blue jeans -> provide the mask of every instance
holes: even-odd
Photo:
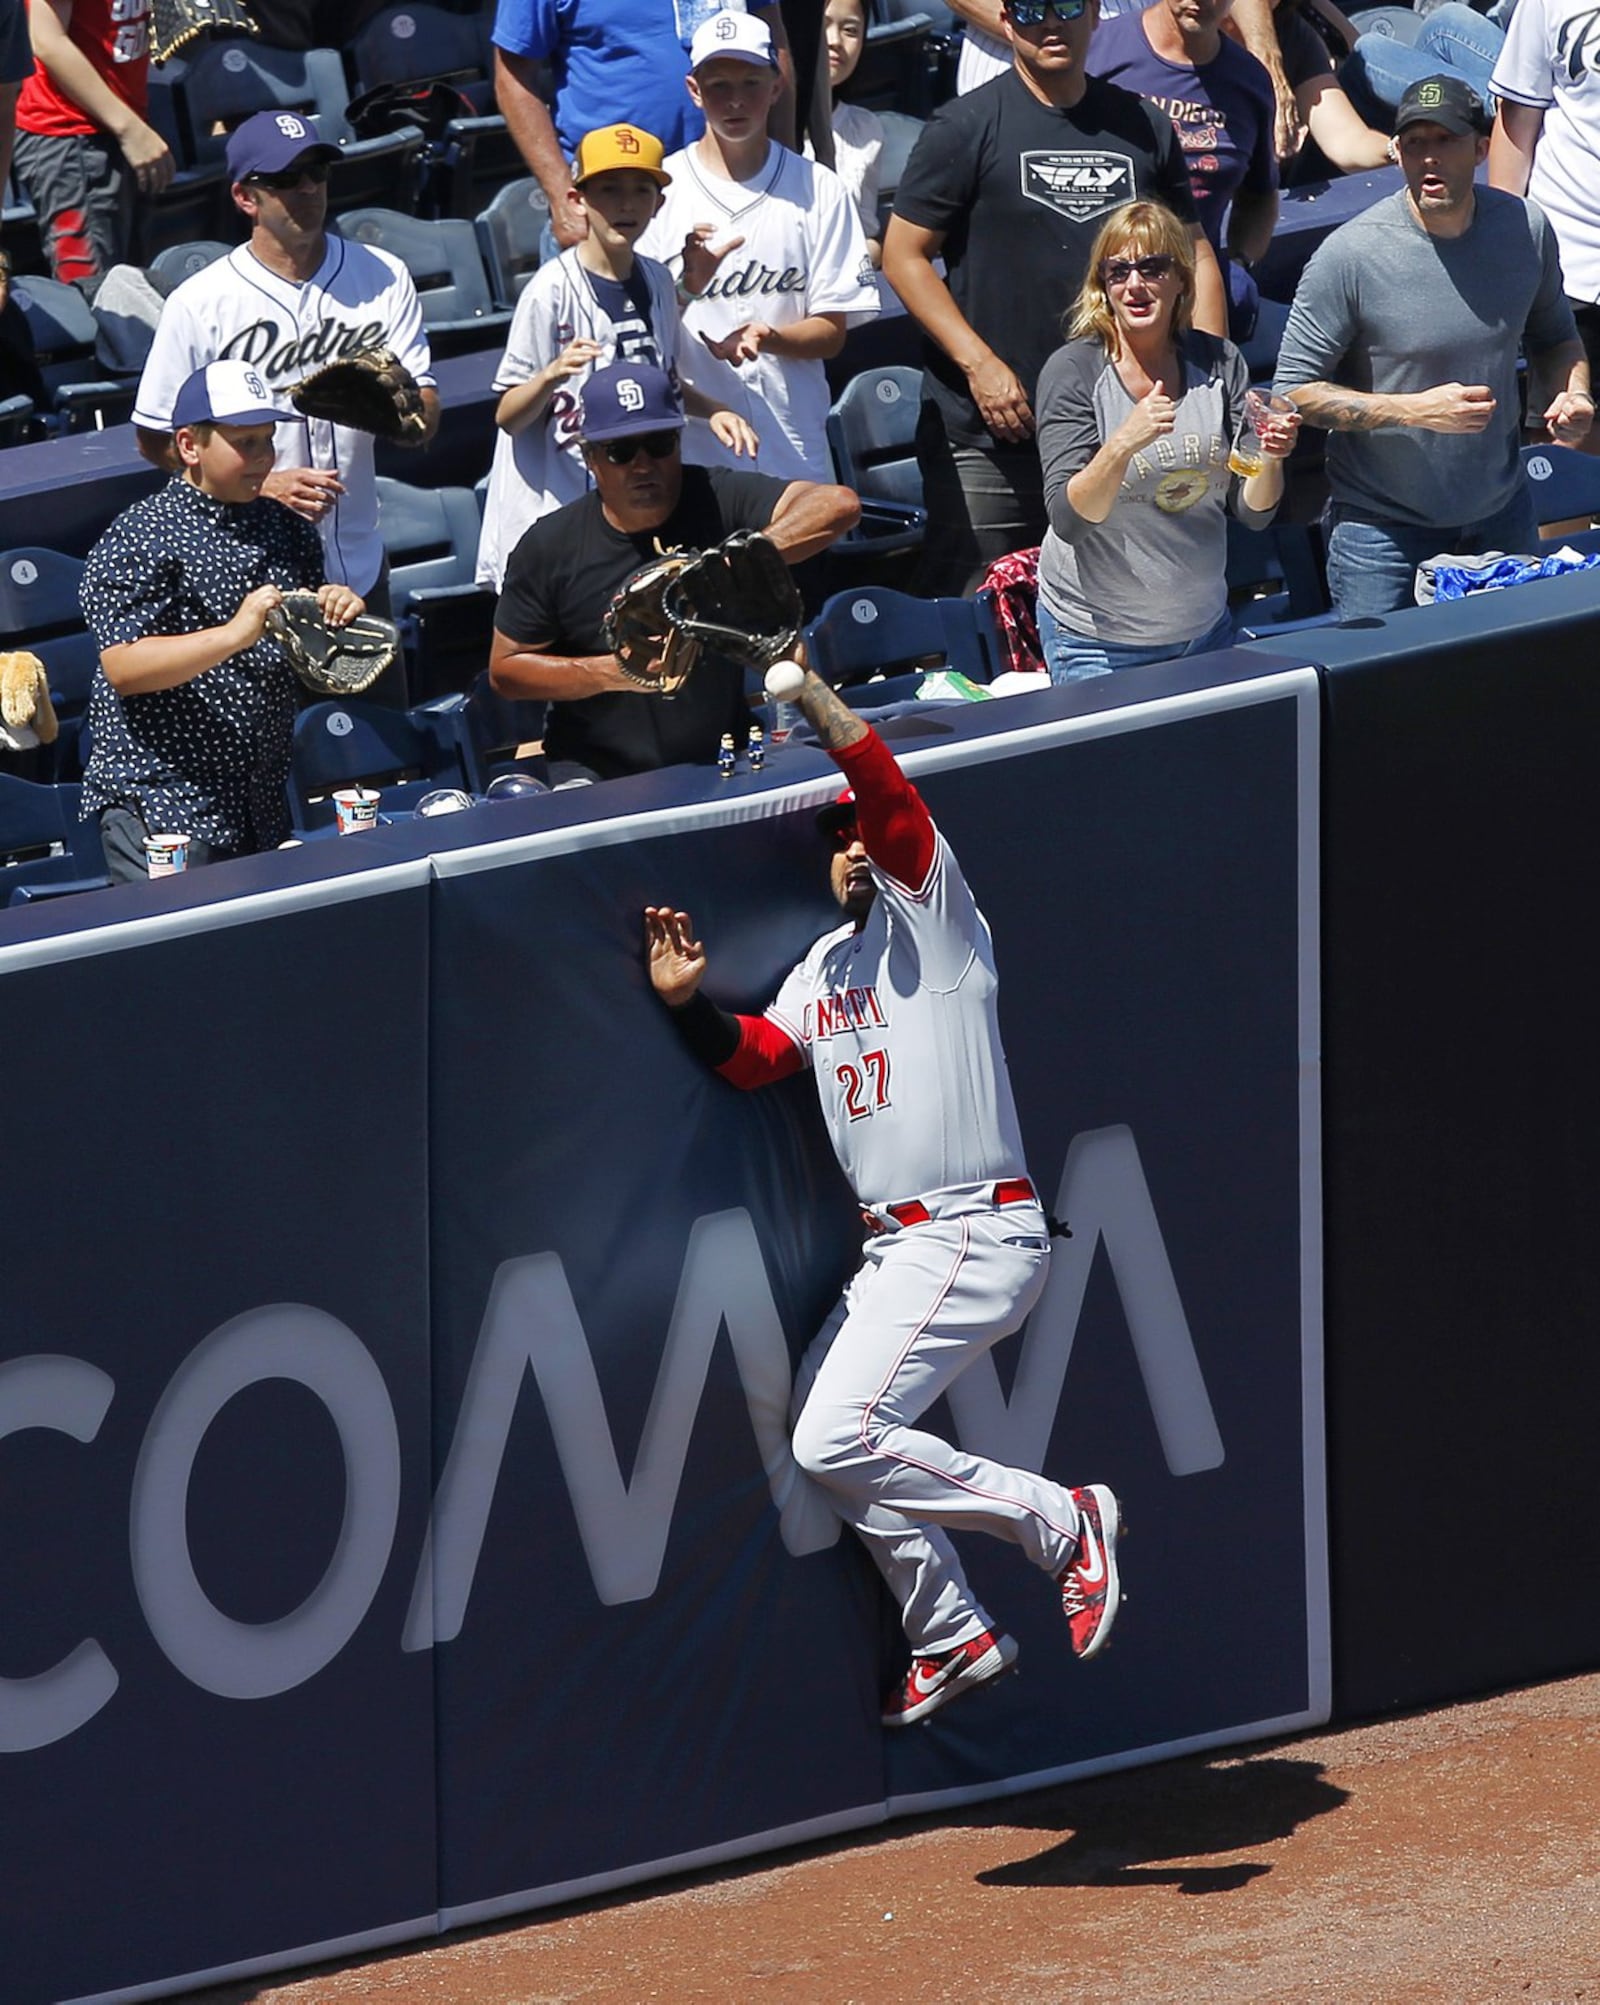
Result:
[[[1505,39],[1504,29],[1458,0],[1449,0],[1427,16],[1414,43],[1385,32],[1364,32],[1340,70],[1340,81],[1368,121],[1385,128],[1392,125],[1393,115],[1405,90],[1423,78],[1448,72],[1459,75],[1482,96],[1486,94],[1490,77]]]
[[[1120,670],[1212,651],[1232,645],[1235,637],[1235,619],[1228,609],[1210,630],[1192,641],[1143,647],[1119,644],[1076,633],[1057,622],[1041,594],[1037,609],[1041,646],[1053,685],[1065,685]]]
[[[1441,553],[1481,554],[1495,549],[1510,554],[1529,554],[1539,549],[1538,515],[1524,482],[1511,503],[1496,514],[1471,523],[1430,528],[1340,519],[1335,508],[1327,548],[1327,579],[1334,608],[1342,620],[1377,617],[1415,604],[1415,570],[1420,563]]]

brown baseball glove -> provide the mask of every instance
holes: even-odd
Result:
[[[281,642],[293,670],[305,686],[320,695],[335,697],[359,695],[372,686],[394,659],[401,643],[398,628],[391,622],[367,613],[340,627],[328,622],[313,590],[285,591],[280,605],[267,615],[266,630]]]
[[[662,603],[668,588],[686,568],[700,561],[698,552],[683,550],[663,553],[633,574],[615,593],[605,615],[604,634],[624,676],[642,691],[669,699],[678,693],[692,670],[699,651],[699,642],[682,631],[668,616]]]
[[[153,0],[150,29],[149,57],[152,62],[161,63],[198,36],[209,32],[257,34],[260,28],[240,0]]]
[[[0,743],[13,750],[29,749],[32,745],[53,743],[58,735],[58,723],[50,697],[47,670],[38,656],[30,652],[0,652]]]
[[[428,427],[422,392],[415,378],[390,349],[377,346],[341,357],[312,372],[290,390],[290,399],[299,413],[402,443],[422,441]]]

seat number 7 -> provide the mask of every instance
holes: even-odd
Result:
[[[843,1061],[836,1065],[836,1075],[843,1088],[846,1116],[852,1121],[867,1117],[889,1105],[889,1055],[886,1049],[879,1048],[862,1052],[859,1065]]]

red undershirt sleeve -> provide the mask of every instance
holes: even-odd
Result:
[[[792,1075],[802,1068],[805,1056],[790,1037],[767,1018],[740,1015],[735,1018],[739,1032],[739,1044],[730,1057],[714,1068],[720,1075],[742,1090],[753,1090]]]
[[[855,793],[858,828],[869,856],[887,875],[914,892],[925,885],[934,860],[936,844],[934,824],[919,793],[902,772],[890,749],[872,730],[854,745],[831,753]]]

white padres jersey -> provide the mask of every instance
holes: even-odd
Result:
[[[323,261],[311,279],[299,284],[268,270],[245,244],[186,280],[167,298],[139,385],[133,416],[135,425],[159,432],[172,431],[171,414],[176,393],[195,370],[219,359],[252,362],[278,397],[309,372],[342,354],[379,345],[389,346],[420,383],[432,385],[431,356],[415,286],[403,263],[387,252],[330,233]],[[372,435],[319,420],[294,419],[276,426],[275,465],[279,468],[311,467],[337,472],[346,490],[319,525],[328,580],[365,594],[379,576],[384,554],[379,524]]]
[[[756,470],[781,479],[833,480],[826,435],[829,394],[823,361],[786,359],[764,354],[738,368],[711,355],[700,337],[722,338],[752,320],[783,327],[819,313],[871,316],[880,308],[878,292],[855,204],[836,174],[774,143],[760,171],[750,182],[733,182],[701,165],[694,146],[672,155],[664,164],[673,182],[637,248],[680,269],[684,240],[694,227],[713,225],[713,245],[734,235],[744,242],[724,259],[703,298],[685,306],[682,379],[747,419],[761,438]],[[703,420],[690,420],[688,444],[698,461],[749,468],[718,443]]]
[[[527,382],[578,337],[593,340],[602,351],[593,366],[557,384],[541,416],[514,435],[497,429],[476,569],[476,581],[500,591],[509,557],[531,522],[586,494],[591,483],[579,445],[581,391],[592,371],[618,361],[648,361],[677,382],[680,332],[674,280],[664,265],[648,258],[635,261],[649,288],[650,324],[637,315],[617,322],[602,308],[590,276],[570,249],[534,273],[519,300],[493,387],[499,393]]]
[[[935,853],[925,884],[909,889],[872,863],[878,894],[860,931],[848,923],[819,940],[783,984],[766,1017],[796,1045],[812,1068],[829,1137],[861,1204],[879,1206],[950,1188],[1023,1176],[1023,1145],[998,1025],[997,981],[992,938],[950,848],[935,830]]]
[[[1548,215],[1557,235],[1565,290],[1570,298],[1585,302],[1600,300],[1600,191],[1597,187],[1596,162],[1600,147],[1600,38],[1593,0],[1518,0],[1488,87],[1495,96],[1544,113],[1525,195]]]

